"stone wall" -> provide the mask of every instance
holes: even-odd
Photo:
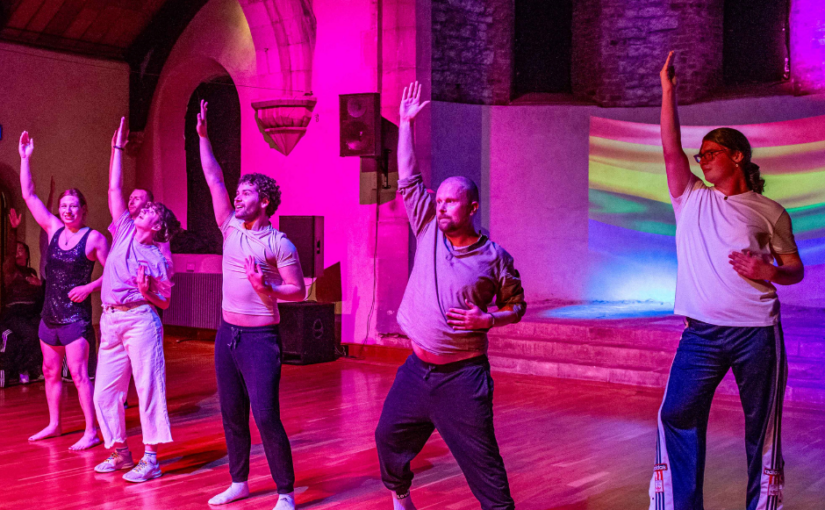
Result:
[[[719,86],[722,78],[723,0],[580,0],[573,3],[573,31],[572,86],[574,94],[603,106],[638,106],[658,104],[661,94],[658,74],[669,50],[676,51],[680,102],[691,103],[706,96]]]
[[[791,0],[790,23],[791,29],[790,40],[791,62],[791,71],[795,92],[800,94],[825,91],[825,3],[820,0]]]
[[[479,104],[505,104],[509,102],[513,60],[514,0],[432,0],[432,98],[439,101]]]

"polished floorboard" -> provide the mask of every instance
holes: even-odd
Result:
[[[199,340],[176,343],[171,334],[166,341],[168,400],[174,442],[160,451],[164,477],[141,485],[128,484],[117,474],[94,474],[93,467],[108,456],[102,446],[79,454],[67,450],[82,432],[82,419],[73,384],[63,385],[64,436],[31,444],[25,439],[47,424],[47,414],[43,383],[0,389],[0,509],[206,509],[208,499],[230,483],[213,366],[213,342]],[[647,508],[647,488],[654,457],[656,414],[661,398],[661,390],[640,390],[594,383],[495,373],[495,425],[517,507],[524,510],[618,510]],[[284,366],[281,391],[282,417],[291,440],[295,462],[297,502],[302,509],[391,509],[390,495],[381,484],[373,435],[385,396],[393,380],[397,364],[345,358],[335,362],[311,366]],[[825,510],[825,410],[786,409],[783,430],[786,465],[785,510]],[[716,399],[710,420],[704,503],[707,510],[744,509],[745,484],[744,419],[738,401]],[[414,462],[413,499],[419,509],[479,509],[444,441],[435,434]],[[272,508],[277,498],[254,423],[250,498],[228,505],[227,510]],[[132,451],[136,458],[142,453],[137,399],[132,389],[127,416]]]

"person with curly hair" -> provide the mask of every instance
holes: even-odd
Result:
[[[156,243],[169,241],[179,229],[179,223],[171,211],[159,202],[148,202],[133,220],[122,194],[122,153],[128,138],[123,117],[113,138],[110,165],[109,206],[113,221],[109,228],[113,238],[108,264],[104,271],[101,297],[104,309],[100,324],[101,340],[94,398],[95,407],[106,449],[113,449],[109,458],[95,467],[95,472],[104,473],[131,468],[122,478],[130,482],[143,482],[162,476],[157,458],[158,444],[172,442],[166,402],[166,380],[162,324],[154,308],[166,309],[169,305],[172,285],[168,273],[167,262]],[[127,442],[124,403],[131,375],[133,376],[138,396],[141,425],[145,450],[142,460],[135,466]]]
[[[661,133],[668,187],[676,219],[677,280],[674,313],[685,317],[686,325],[671,367],[663,402],[659,411],[655,466],[649,488],[650,510],[702,510],[707,425],[714,392],[729,369],[734,373],[745,414],[746,451],[748,467],[747,510],[782,508],[784,465],[781,447],[781,417],[787,373],[787,360],[780,322],[780,306],[775,285],[793,285],[803,280],[804,270],[793,235],[790,215],[781,205],[763,196],[764,183],[757,165],[751,161],[752,149],[745,135],[732,128],[716,128],[704,136],[699,153],[694,156],[709,186],[693,174],[682,146],[676,99],[676,75],[671,51],[660,73],[662,88]]]
[[[207,103],[202,100],[197,125],[203,170],[212,198],[215,217],[223,235],[223,263],[222,316],[215,343],[215,360],[219,399],[227,446],[232,483],[228,489],[208,500],[210,505],[222,505],[249,496],[248,480],[251,440],[249,424],[250,406],[259,430],[272,477],[277,484],[278,500],[274,510],[294,510],[294,471],[290,443],[280,418],[279,387],[281,368],[281,346],[277,300],[300,301],[305,298],[306,290],[296,248],[283,233],[273,228],[269,219],[280,203],[280,190],[274,179],[261,174],[247,174],[240,179],[233,205],[225,184],[222,170],[214,156],[207,129]]]
[[[140,188],[135,188],[130,195],[127,202],[127,208],[132,219],[136,219],[143,209],[149,203],[154,202],[154,196],[151,190]],[[170,279],[174,274],[173,263],[170,242],[164,242],[156,241],[156,244],[166,259]]]

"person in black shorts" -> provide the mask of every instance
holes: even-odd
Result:
[[[19,144],[21,163],[20,179],[23,197],[35,220],[48,233],[45,298],[41,321],[38,332],[43,358],[43,369],[50,420],[48,426],[28,439],[32,442],[62,434],[60,415],[60,399],[62,391],[61,366],[65,355],[77,390],[86,425],[83,437],[70,447],[71,451],[90,448],[100,443],[92,398],[93,391],[88,372],[89,353],[94,351],[95,337],[91,322],[91,293],[100,288],[101,279],[90,281],[96,260],[104,266],[109,248],[106,237],[84,225],[88,206],[83,195],[78,189],[67,189],[59,196],[59,218],[51,213],[36,194],[30,168],[30,162],[34,144],[27,132],[22,132]]]

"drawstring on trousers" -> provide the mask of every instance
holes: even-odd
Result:
[[[230,342],[228,346],[232,351],[236,348],[241,336],[241,332],[240,330],[235,328],[231,328],[232,334]]]

